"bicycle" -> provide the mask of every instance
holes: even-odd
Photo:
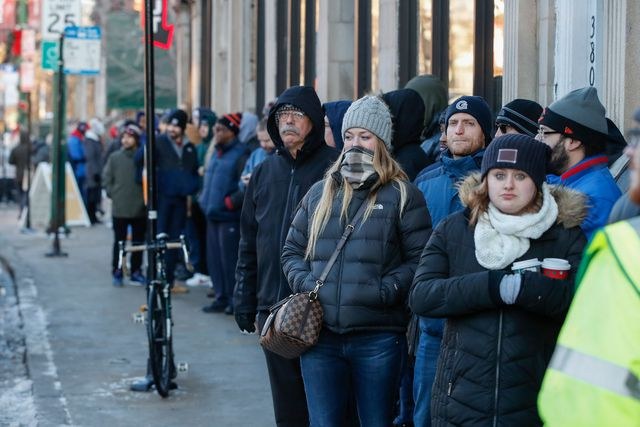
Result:
[[[173,358],[172,333],[173,324],[171,310],[171,284],[167,283],[165,267],[165,254],[167,250],[181,249],[183,254],[185,264],[188,269],[192,269],[184,237],[181,235],[179,241],[169,242],[167,233],[159,233],[152,242],[141,244],[132,244],[127,247],[123,241],[118,242],[120,249],[119,253],[118,266],[125,271],[126,267],[125,257],[126,253],[141,252],[155,253],[155,262],[156,280],[147,280],[147,305],[145,321],[149,345],[149,364],[155,386],[158,394],[164,398],[168,397],[170,389],[177,387],[171,381],[176,375],[176,370]]]

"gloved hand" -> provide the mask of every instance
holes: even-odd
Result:
[[[522,275],[518,274],[507,274],[502,277],[499,285],[500,291],[500,296],[504,303],[509,305],[514,304],[520,292]]]
[[[239,313],[235,312],[235,318],[236,322],[242,332],[251,333],[256,331],[255,325],[256,313]]]

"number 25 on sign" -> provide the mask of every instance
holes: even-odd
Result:
[[[63,33],[65,28],[71,26],[76,26],[80,25],[81,11],[81,0],[42,0],[42,26],[41,30],[43,39],[57,39]]]

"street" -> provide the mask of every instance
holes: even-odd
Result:
[[[164,400],[156,392],[138,393],[129,391],[129,383],[145,374],[147,347],[144,323],[134,322],[134,315],[145,301],[145,288],[125,285],[122,289],[111,286],[110,266],[112,231],[103,225],[86,228],[73,228],[70,237],[61,239],[62,250],[68,253],[68,258],[48,258],[43,255],[51,250],[52,242],[43,233],[21,234],[16,220],[17,209],[3,205],[0,209],[0,254],[15,271],[15,282],[10,279],[8,265],[0,267],[0,416],[0,425],[32,425],[121,426],[128,425],[269,426],[274,424],[271,400],[265,362],[256,336],[241,335],[232,316],[221,314],[205,314],[200,310],[208,301],[206,288],[191,289],[189,293],[173,296],[175,362],[188,364],[188,372],[178,374],[178,387]]]

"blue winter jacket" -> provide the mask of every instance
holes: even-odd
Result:
[[[83,178],[86,176],[85,163],[86,162],[82,140],[79,136],[73,133],[68,137],[67,144],[67,151],[68,157],[76,178]]]
[[[479,151],[472,156],[468,156],[458,159],[454,159],[448,150],[443,152],[439,161],[424,169],[418,176],[414,182],[424,195],[432,220],[434,229],[440,221],[450,214],[462,209],[463,207],[458,196],[458,192],[456,184],[472,172],[479,170],[485,149]]]
[[[194,194],[198,190],[199,182],[197,153],[194,145],[187,141],[183,143],[181,156],[178,155],[173,143],[169,138],[167,134],[162,134],[157,137],[155,150],[156,156],[156,166],[158,193],[159,197],[185,197]]]
[[[208,220],[218,222],[224,222],[239,221],[242,204],[242,197],[243,193],[239,188],[238,184],[241,172],[249,153],[248,147],[236,139],[221,147],[217,147],[211,159],[205,172],[203,189],[198,200],[199,204]]]
[[[485,150],[483,148],[472,156],[468,156],[458,159],[454,159],[448,150],[442,153],[439,161],[426,168],[419,174],[414,183],[422,192],[425,198],[432,221],[432,225],[434,229],[444,218],[453,213],[463,209],[462,204],[458,196],[458,190],[456,184],[472,172],[479,170]],[[429,335],[438,339],[442,336],[444,323],[442,319],[435,319],[420,316],[420,328]]]
[[[589,209],[587,218],[581,223],[581,228],[588,239],[599,228],[607,224],[608,217],[615,203],[622,194],[607,167],[608,159],[604,154],[586,158],[568,170],[560,176],[548,175],[546,180],[551,184],[561,184],[581,192],[587,196]]]
[[[253,170],[269,156],[275,152],[275,149],[270,152],[268,152],[261,147],[259,147],[252,151],[243,168],[241,175],[242,176],[251,174]],[[242,180],[239,180],[239,187],[244,190],[246,186]]]

